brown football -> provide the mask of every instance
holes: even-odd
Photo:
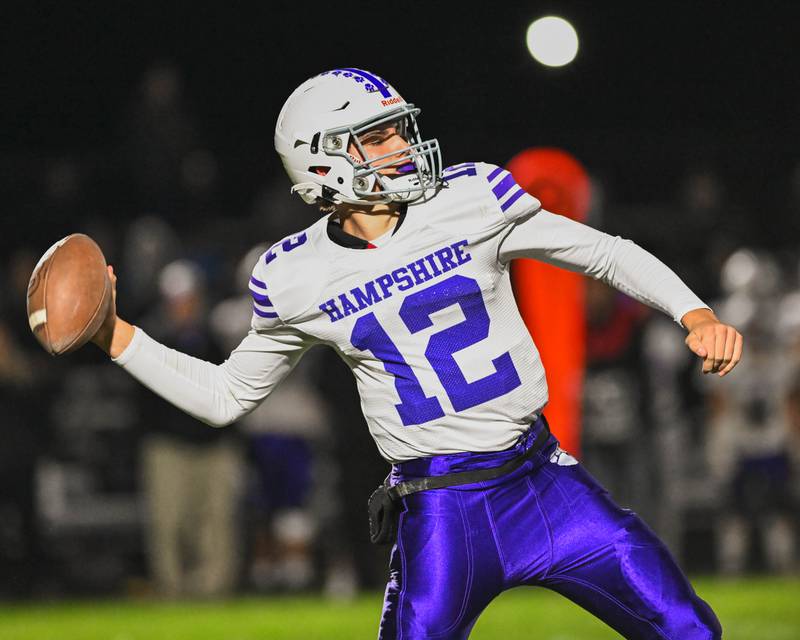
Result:
[[[57,242],[44,253],[34,269],[27,289],[27,310],[30,327],[34,335],[47,352],[53,355],[59,355],[76,350],[90,340],[99,329],[107,313],[112,297],[112,289],[103,253],[95,241],[85,234],[72,234]]]

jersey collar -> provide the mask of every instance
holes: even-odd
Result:
[[[328,221],[327,226],[327,234],[330,240],[336,244],[346,248],[355,249],[373,249],[377,247],[368,241],[348,233],[342,229],[341,225],[331,216]],[[392,231],[392,236],[399,230],[404,221],[407,211],[407,204],[403,203],[400,208],[397,222]]]

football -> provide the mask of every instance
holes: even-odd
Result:
[[[90,340],[98,330],[106,316],[112,299],[112,286],[108,276],[105,258],[98,244],[87,235],[78,233],[70,235],[58,241],[45,252],[34,269],[29,282],[27,293],[27,313],[31,331],[46,351],[54,356],[74,351]]]

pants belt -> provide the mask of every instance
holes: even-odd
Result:
[[[542,415],[543,427],[540,431],[531,445],[525,452],[503,464],[497,467],[485,469],[452,473],[443,475],[419,478],[402,482],[387,488],[388,495],[394,500],[422,491],[475,483],[495,479],[510,473],[535,456],[542,448],[548,440],[550,433],[547,422]]]

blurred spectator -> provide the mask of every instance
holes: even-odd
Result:
[[[780,303],[777,328],[781,339],[780,341],[791,368],[783,400],[788,432],[788,443],[790,462],[790,483],[789,492],[793,517],[792,522],[794,526],[796,543],[800,546],[800,493],[800,263],[795,260],[793,278],[793,289],[783,297]],[[800,572],[800,559],[796,558],[796,569]]]
[[[355,381],[344,361],[333,349],[321,349],[318,369],[318,382],[324,398],[332,409],[331,418],[336,476],[335,488],[341,504],[341,522],[324,542],[332,552],[338,554],[339,570],[329,576],[330,580],[326,587],[326,593],[332,596],[355,589],[376,589],[385,585],[388,573],[389,547],[370,544],[366,505],[368,497],[390,472],[390,466],[378,453],[363,415]],[[351,578],[352,567],[356,575]]]
[[[147,309],[151,308],[159,300],[157,279],[164,267],[176,258],[181,247],[179,239],[173,229],[162,219],[153,215],[142,215],[131,222],[125,230],[122,255],[116,270],[120,279],[120,286],[124,291],[124,300],[125,310],[132,317],[139,317]]]
[[[203,424],[143,389],[142,403],[146,433],[142,446],[142,481],[148,506],[147,539],[151,570],[161,593],[169,597],[197,596],[204,597],[223,596],[231,593],[237,583],[239,564],[238,546],[240,542],[239,519],[240,507],[242,454],[236,426],[215,429]],[[162,304],[155,313],[141,323],[144,329],[163,343],[205,360],[220,363],[224,355],[215,345],[207,325],[207,313],[202,271],[192,262],[180,260],[166,266],[158,278]]]
[[[587,334],[587,359],[583,390],[582,452],[585,465],[610,492],[618,503],[634,510],[647,519],[647,511],[652,502],[652,466],[650,446],[650,425],[647,376],[642,348],[643,329],[650,314],[647,308],[598,280],[586,279]]]
[[[707,484],[707,465],[698,442],[698,436],[702,436],[703,415],[695,409],[702,398],[693,382],[697,377],[699,368],[693,354],[683,346],[686,331],[666,315],[655,313],[644,328],[643,351],[645,357],[650,400],[648,404],[652,431],[652,469],[654,476],[653,500],[650,506],[653,526],[675,556],[684,556],[687,530],[693,526],[691,512],[706,513],[712,498],[697,489]]]
[[[794,524],[796,531],[800,531],[800,483],[800,364],[797,368],[791,378],[789,383],[785,400],[785,405],[789,430],[791,473],[790,497],[792,504],[794,516]],[[799,357],[796,362],[800,363]]]
[[[30,595],[33,588],[38,538],[35,508],[35,468],[41,444],[38,440],[43,418],[36,409],[36,384],[32,359],[20,348],[6,322],[0,321],[0,410],[2,417],[3,444],[0,448],[0,542],[0,593],[17,597]]]
[[[719,566],[725,574],[740,574],[755,566],[750,551],[757,539],[765,567],[771,572],[780,573],[790,572],[795,568],[796,542],[790,495],[790,466],[789,427],[786,405],[792,371],[797,365],[797,354],[786,348],[787,335],[777,332],[781,296],[779,271],[776,262],[765,254],[742,249],[733,253],[726,262],[722,274],[723,288],[727,296],[715,306],[720,316],[737,325],[748,340],[747,353],[735,374],[708,385],[708,399],[711,404],[709,450],[711,468],[721,493],[721,509],[718,525]]]
[[[248,505],[252,510],[251,548],[248,571],[251,586],[260,590],[298,590],[308,588],[316,579],[314,550],[318,532],[329,523],[333,504],[325,489],[331,482],[330,477],[322,477],[321,470],[327,466],[327,443],[330,437],[328,417],[330,413],[313,384],[314,374],[319,365],[319,351],[311,350],[269,398],[241,421],[252,471],[248,494]],[[215,306],[211,314],[211,327],[226,352],[234,349],[250,329],[253,300],[247,286],[253,266],[270,245],[264,244],[253,247],[239,263],[236,276],[239,292]]]
[[[40,538],[37,523],[35,497],[35,468],[45,447],[47,427],[46,416],[47,378],[40,374],[45,356],[29,333],[26,320],[25,299],[28,281],[37,259],[28,250],[17,250],[9,261],[0,298],[0,420],[3,441],[0,447],[0,577],[0,596],[29,597],[35,589],[41,560]]]
[[[91,344],[76,352],[47,363],[45,371],[57,375],[48,408],[51,430],[46,457],[39,463],[37,476],[38,508],[50,570],[48,591],[70,593],[113,592],[123,589],[128,578],[141,570],[141,518],[138,498],[136,465],[138,408],[136,401],[137,388],[118,367],[108,369],[108,358]]]

